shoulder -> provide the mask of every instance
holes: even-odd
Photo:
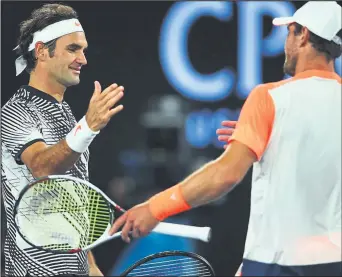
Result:
[[[29,104],[28,106],[26,102],[21,99],[15,99],[11,98],[2,108],[1,114],[13,113],[13,116],[24,112],[29,113],[30,111],[30,109]]]
[[[289,83],[294,81],[296,79],[292,78],[288,78],[290,79],[287,79],[275,82],[272,82],[261,84],[255,87],[253,91],[255,91],[258,93],[265,93],[269,92],[269,90],[275,89],[283,86]]]
[[[23,119],[24,118],[31,119],[31,117],[35,117],[35,113],[34,104],[29,98],[26,94],[27,93],[20,88],[4,105],[1,110],[2,122],[13,121],[18,121]]]

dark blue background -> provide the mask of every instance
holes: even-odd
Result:
[[[218,145],[214,132],[221,120],[210,115],[220,108],[224,108],[223,115],[230,115],[230,119],[236,119],[245,98],[237,97],[235,85],[229,97],[218,101],[199,101],[186,97],[172,85],[165,75],[160,61],[159,46],[163,20],[175,2],[112,2],[108,1],[80,2],[67,1],[78,13],[89,43],[88,64],[82,72],[80,85],[68,89],[65,96],[78,120],[85,114],[93,89],[93,81],[98,80],[104,88],[114,82],[125,86],[124,110],[112,120],[91,145],[90,180],[116,201],[126,208],[145,200],[153,193],[176,183],[203,163],[216,157],[223,151]],[[194,251],[206,257],[219,275],[233,275],[241,261],[249,214],[250,186],[250,171],[239,187],[226,197],[212,204],[197,209],[172,219],[174,221],[213,228],[213,239],[209,244],[199,243],[189,240],[156,235],[144,239],[130,246],[125,245],[121,240],[116,240],[103,245],[94,250],[98,264],[105,274],[117,274],[135,260],[157,251],[177,249]],[[203,17],[195,22],[187,38],[189,59],[196,70],[204,74],[214,72],[226,66],[237,72],[242,46],[238,42],[247,31],[240,8],[234,2],[232,19],[228,21],[221,21],[209,16]],[[29,16],[32,10],[41,6],[42,2],[2,2],[1,57],[2,61],[1,104],[5,103],[19,86],[28,82],[28,77],[26,73],[16,77],[14,64],[15,56],[13,51],[19,32],[18,24]],[[142,122],[145,113],[154,109],[155,101],[164,96],[171,96],[178,100],[182,108],[181,126],[174,128],[166,121],[159,122],[155,128],[147,127]],[[262,74],[262,82],[278,81],[284,78],[282,68],[284,56],[281,52],[272,57],[261,57],[262,65],[258,72]],[[264,38],[272,28],[271,17],[265,16],[256,19],[255,25],[260,24]],[[197,112],[202,115],[205,110],[209,115],[195,118],[188,125],[184,125],[190,112]],[[198,134],[204,123],[205,133],[211,132],[209,136],[210,143],[204,143]],[[250,47],[257,47],[262,38],[254,40],[251,32],[251,40],[247,42]],[[249,73],[253,69],[245,65],[241,70]],[[304,2],[295,2],[293,7],[300,7]],[[187,133],[194,136],[190,142]],[[203,146],[194,147],[196,143]]]

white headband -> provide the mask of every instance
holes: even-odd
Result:
[[[48,26],[41,30],[34,33],[32,42],[28,48],[28,52],[34,49],[37,42],[41,42],[45,43],[65,35],[76,32],[83,32],[83,29],[80,23],[77,19],[69,19],[54,23]],[[15,63],[16,69],[16,76],[22,73],[22,71],[26,68],[27,64],[26,60],[21,56],[16,59]],[[12,50],[16,50],[19,46]]]

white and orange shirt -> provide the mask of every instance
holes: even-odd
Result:
[[[244,259],[267,263],[273,263],[281,265],[309,265],[342,261],[341,252],[341,77],[332,71],[308,70],[284,81],[260,85],[251,92],[243,107],[234,133],[230,141],[236,140],[248,146],[256,155],[258,160],[253,166],[251,209],[249,224],[244,254]]]

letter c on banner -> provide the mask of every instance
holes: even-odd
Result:
[[[211,16],[223,21],[228,21],[232,17],[233,11],[233,4],[230,2],[211,2],[206,1],[202,2],[178,2],[173,5],[164,19],[161,29],[159,47],[160,63],[169,83],[180,93],[184,96],[191,99],[199,101],[217,101],[229,96],[234,85],[235,79],[234,73],[227,68],[222,69],[212,74],[202,74],[194,69],[189,59],[187,46],[188,36],[192,26],[200,17],[207,16]]]

